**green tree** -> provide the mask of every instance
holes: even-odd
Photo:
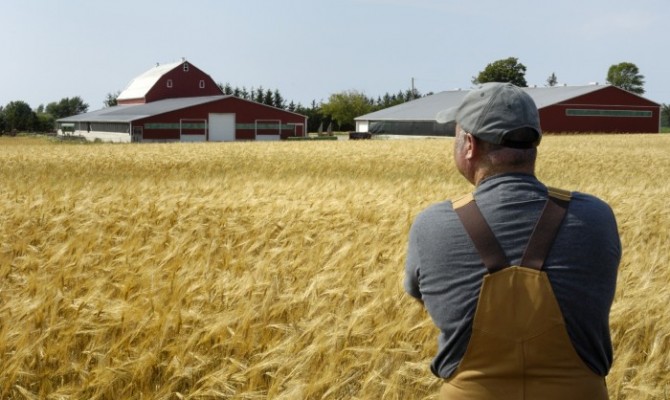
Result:
[[[258,86],[260,87],[255,91],[255,95],[254,93],[254,89],[252,87],[251,94],[252,100],[258,103],[263,103],[265,90],[264,90],[262,86]]]
[[[263,95],[263,104],[269,105],[272,106],[274,105],[274,101],[273,92],[269,89],[267,89]]]
[[[117,99],[120,94],[120,91],[118,91],[114,93],[109,93],[107,94],[105,99],[103,102],[104,107],[109,108],[107,107],[112,107],[118,105],[118,103]]]
[[[7,104],[3,111],[5,123],[5,129],[10,132],[19,131],[32,131],[34,128],[36,117],[30,106],[26,103],[22,101],[14,101]]]
[[[661,113],[664,117],[665,121],[665,124],[661,124],[667,127],[670,127],[670,104],[662,104],[661,107]]]
[[[547,78],[547,85],[545,86],[553,87],[557,85],[558,81],[556,76],[555,73],[551,72],[553,73]]]
[[[623,89],[640,95],[644,94],[644,76],[639,73],[639,69],[635,64],[628,62],[621,62],[621,63],[610,66],[606,79],[608,83]]]
[[[84,103],[82,99],[78,96],[70,98],[62,98],[59,102],[55,102],[49,103],[46,107],[46,112],[52,115],[57,119],[79,114],[87,112],[88,108],[88,104]]]
[[[42,112],[37,112],[39,113],[35,113],[36,117],[34,126],[34,130],[38,132],[51,132],[55,131],[55,118],[50,114]]]
[[[233,89],[230,83],[226,82],[225,85],[220,83],[217,83],[217,85],[225,95],[229,95],[233,94]]]
[[[46,112],[46,107],[41,103],[34,111],[35,117],[33,130],[37,132],[55,132],[55,117],[52,115]]]
[[[275,89],[273,95],[274,107],[282,109],[286,109],[286,104],[284,99],[281,95],[278,89]]]
[[[295,111],[296,113],[304,115],[308,118],[308,132],[316,132],[321,125],[327,122],[322,111],[320,104],[317,104],[316,100],[312,100],[311,107],[303,107],[300,103],[296,106]]]
[[[419,93],[418,89],[414,88],[415,89],[407,89],[404,93],[404,100],[405,102],[420,98],[421,96],[420,91]]]
[[[387,108],[393,105],[392,99],[390,94],[388,92],[386,93],[385,93],[380,102],[378,105],[381,108]]]
[[[483,71],[480,71],[477,77],[473,77],[472,83],[479,84],[489,82],[510,82],[521,87],[527,87],[527,83],[525,79],[526,66],[518,62],[518,58],[510,57],[508,58],[495,61],[487,65]]]
[[[329,115],[338,125],[341,130],[354,129],[354,117],[369,113],[372,109],[371,101],[363,94],[354,90],[334,94],[330,95],[328,103],[322,104],[322,111],[324,115]]]
[[[0,135],[2,135],[5,131],[5,123],[4,110],[2,106],[0,106]]]

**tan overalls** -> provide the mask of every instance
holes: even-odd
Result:
[[[510,266],[502,249],[478,208],[471,194],[452,203],[489,272],[484,278],[474,318],[471,338],[464,356],[454,374],[446,380],[441,389],[441,399],[496,400],[599,400],[608,398],[605,379],[591,371],[578,356],[569,338],[562,315],[547,276],[542,267],[566,211],[571,193],[550,188],[550,199],[535,227],[521,261],[521,266]]]

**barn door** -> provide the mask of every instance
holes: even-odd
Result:
[[[236,139],[235,130],[235,113],[211,113],[209,116],[209,141],[233,141]]]

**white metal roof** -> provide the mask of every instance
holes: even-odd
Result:
[[[523,88],[533,99],[538,109],[539,109],[559,103],[590,93],[601,90],[612,85],[585,85],[581,86],[564,86],[542,87],[529,87]]]
[[[208,96],[166,99],[144,104],[119,105],[65,118],[59,119],[58,122],[113,122],[128,123],[140,119],[173,111],[193,106],[207,103],[235,96],[229,95],[218,95],[216,96]]]
[[[468,93],[468,90],[457,90],[455,91],[445,91],[423,97],[407,102],[355,118],[355,120],[368,120],[381,121],[385,120],[402,121],[435,121],[436,114],[444,109],[459,105],[464,96]]]
[[[157,65],[149,70],[140,75],[131,81],[127,87],[121,92],[117,98],[117,100],[126,100],[131,99],[144,98],[148,92],[158,81],[163,75],[180,65],[183,64],[183,61],[161,65]]]

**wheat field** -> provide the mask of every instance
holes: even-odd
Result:
[[[407,236],[413,217],[428,205],[472,190],[452,167],[451,140],[375,140],[369,141],[175,144],[60,144],[37,138],[0,138],[0,399],[436,399],[440,383],[427,368],[436,346],[436,331],[426,313],[401,289]],[[593,193],[611,203],[617,217],[624,250],[611,320],[616,359],[608,380],[611,399],[670,399],[670,275],[668,251],[670,240],[670,135],[546,136],[539,150],[538,177],[551,186]]]

